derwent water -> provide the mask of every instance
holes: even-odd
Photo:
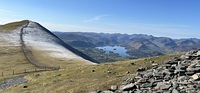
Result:
[[[131,56],[125,52],[127,52],[127,49],[125,47],[119,46],[104,46],[102,47],[96,47],[97,49],[101,49],[107,53],[111,52],[116,53],[120,54],[119,55],[124,57],[125,56]]]

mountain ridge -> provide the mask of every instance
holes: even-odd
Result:
[[[138,58],[161,55],[166,54],[186,52],[192,50],[196,50],[200,48],[200,39],[195,38],[183,39],[174,39],[166,37],[156,37],[152,35],[138,34],[131,34],[133,35],[115,33],[115,34],[104,33],[84,32],[52,32],[56,35],[62,39],[68,44],[76,48],[81,50],[85,50],[87,48],[81,45],[90,45],[89,47],[93,48],[93,51],[95,47],[108,46],[112,46],[117,45],[125,47],[128,51],[127,52],[128,54],[137,58]],[[83,44],[77,44],[77,42],[81,42]]]

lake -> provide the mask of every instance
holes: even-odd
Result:
[[[125,56],[131,56],[125,52],[127,52],[127,49],[125,47],[119,46],[104,46],[102,47],[96,47],[97,49],[101,49],[107,53],[109,53],[111,51],[112,52],[120,54],[119,55],[124,57]]]

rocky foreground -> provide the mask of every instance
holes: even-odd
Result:
[[[200,93],[200,50],[195,50],[197,51],[192,51],[188,52],[180,57],[181,58],[176,57],[171,60],[165,62],[160,66],[158,68],[157,64],[152,63],[153,68],[148,70],[145,68],[139,68],[137,72],[132,78],[128,78],[121,86],[114,86],[116,85],[111,86],[111,88],[105,91],[101,91],[91,92],[94,93]]]

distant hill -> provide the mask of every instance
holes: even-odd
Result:
[[[59,37],[67,43],[72,46],[83,51],[84,52],[86,48],[90,47],[91,48],[102,46],[108,46],[117,45],[126,47],[127,51],[128,54],[135,58],[139,58],[144,57],[154,56],[172,53],[177,53],[184,52],[192,50],[196,50],[200,48],[200,39],[193,38],[185,39],[173,39],[166,37],[156,37],[151,35],[139,34],[134,34],[130,35],[126,34],[115,34],[99,33],[79,32],[52,32]],[[91,54],[94,58],[98,56],[94,56],[96,53],[92,54]]]

